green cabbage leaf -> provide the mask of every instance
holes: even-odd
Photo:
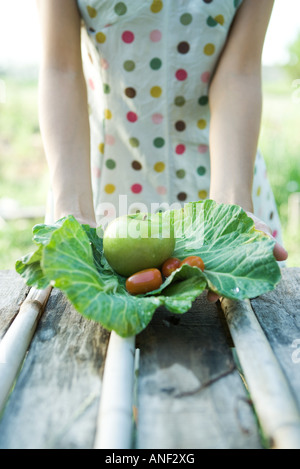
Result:
[[[206,269],[202,272],[199,268],[184,265],[171,274],[158,289],[143,295],[130,296],[125,287],[125,278],[117,274],[110,266],[105,258],[103,251],[102,226],[96,229],[86,225],[82,225],[71,215],[63,218],[52,224],[41,224],[33,226],[33,239],[37,250],[17,260],[15,268],[29,286],[42,289],[50,285],[61,290],[65,294],[76,310],[86,318],[100,323],[108,330],[113,330],[122,337],[126,337],[138,334],[148,325],[158,307],[163,306],[172,313],[183,314],[190,309],[194,300],[205,290],[211,290],[222,296],[237,300],[256,297],[274,288],[280,279],[280,269],[273,254],[274,240],[265,234],[256,230],[252,219],[237,205],[218,204],[211,200],[200,202],[190,202],[181,209],[171,211],[171,218],[174,228],[176,243],[173,256],[183,259],[188,256],[197,255],[203,259]],[[163,212],[161,218],[170,217],[170,212]]]

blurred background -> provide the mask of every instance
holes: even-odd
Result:
[[[38,72],[40,57],[39,30],[35,0],[0,0],[0,269],[13,269],[16,259],[31,251],[33,246],[31,238],[33,225],[42,222],[49,185],[47,164],[45,160],[39,128],[37,107],[38,81]],[[263,119],[259,145],[267,165],[269,177],[275,196],[283,228],[284,243],[289,252],[288,267],[300,266],[300,88],[300,0],[276,0],[265,44],[263,56],[263,76],[264,96]]]

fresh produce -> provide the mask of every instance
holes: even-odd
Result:
[[[146,269],[138,272],[129,277],[126,281],[126,288],[129,293],[133,295],[141,294],[149,292],[157,289],[161,286],[162,282],[162,275],[159,269],[153,268],[149,268],[151,269]]]
[[[188,256],[188,257],[181,261],[180,266],[184,265],[182,264],[187,264],[193,267],[195,266],[199,268],[203,271],[204,271],[204,263],[201,257],[197,256]]]
[[[181,262],[178,258],[172,257],[170,258],[168,258],[163,264],[161,268],[162,273],[164,277],[169,277],[173,271],[174,272],[178,267],[179,269]]]
[[[112,221],[107,227],[104,232],[103,244],[104,254],[108,262],[115,272],[126,277],[127,277],[141,270],[158,267],[168,258],[172,255],[175,247],[175,241],[172,223],[172,219],[165,217],[163,219],[161,214],[150,215],[140,213],[135,215],[121,216]]]
[[[204,271],[184,263],[167,277],[157,289],[138,295],[131,295],[126,288],[126,278],[118,274],[111,266],[106,258],[103,247],[103,236],[100,229],[94,229],[87,225],[82,225],[72,216],[68,216],[51,225],[45,224],[36,225],[33,229],[33,240],[37,249],[16,261],[16,269],[28,285],[38,288],[44,288],[51,284],[63,292],[76,310],[86,318],[100,323],[108,330],[113,330],[121,336],[126,337],[137,334],[147,326],[157,308],[163,306],[173,314],[182,314],[189,310],[194,300],[205,290],[211,290],[222,296],[238,300],[256,297],[273,289],[280,279],[280,269],[273,254],[274,240],[255,229],[253,220],[237,205],[218,204],[211,200],[185,204],[184,209],[165,212],[161,215],[161,228],[165,221],[171,219],[176,243],[172,256],[182,260],[192,255],[201,257],[205,265]]]

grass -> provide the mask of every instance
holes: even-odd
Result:
[[[37,82],[26,78],[20,79],[0,75],[0,81],[2,93],[0,97],[0,207],[2,202],[6,205],[13,201],[21,207],[45,205],[48,188],[48,172],[39,131],[37,104]],[[299,248],[300,242],[299,229],[292,233],[289,228],[288,202],[290,194],[300,191],[300,167],[299,162],[300,134],[298,130],[299,114],[299,104],[293,98],[292,80],[287,79],[283,74],[267,75],[264,79],[264,105],[261,136],[259,145],[267,164],[269,177],[274,193],[283,227],[284,243],[289,252],[288,266],[300,266],[300,255]],[[13,269],[16,259],[32,250],[31,230],[34,224],[43,222],[43,218],[29,219],[21,219],[4,222],[0,219],[0,269]],[[3,90],[5,90],[5,101],[3,97]]]
[[[300,192],[300,175],[299,154],[300,144],[299,121],[299,107],[300,103],[295,98],[293,85],[293,80],[283,73],[278,75],[274,78],[270,77],[265,79],[264,84],[264,103],[261,134],[259,145],[266,162],[269,178],[274,194],[282,224],[284,244],[289,253],[288,266],[300,266],[300,225],[295,229],[291,230],[291,218],[297,216],[297,214],[289,214],[289,204],[290,196],[296,192]]]
[[[31,206],[45,206],[48,187],[48,174],[39,131],[37,104],[37,85],[36,80],[19,79],[0,76],[2,93],[0,104],[0,211],[2,206],[6,209],[10,206],[26,207]],[[34,224],[42,222],[43,218],[13,220],[4,222],[0,217],[0,269],[13,269],[16,259],[32,250],[33,244],[31,238],[31,231]]]

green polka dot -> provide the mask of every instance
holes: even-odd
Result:
[[[219,23],[211,16],[210,15],[207,19],[207,25],[211,27],[213,27],[217,25]]]
[[[174,103],[175,105],[180,107],[184,105],[185,103],[185,98],[182,96],[178,96],[176,97],[175,98]]]
[[[185,14],[181,15],[180,20],[181,24],[184,25],[188,25],[192,22],[192,18],[193,19],[191,14],[189,13],[183,13]]]
[[[240,6],[241,0],[234,0],[233,3],[234,3],[234,7],[237,8],[238,8],[239,4]]]
[[[160,148],[164,146],[165,142],[165,141],[162,137],[158,137],[153,140],[153,144],[156,148]]]
[[[105,164],[107,165],[105,166],[109,169],[114,169],[116,166],[116,162],[112,159],[108,159]]]
[[[156,70],[157,70],[161,67],[162,63],[161,59],[154,57],[156,58],[154,58],[150,61],[150,65],[151,69]]]
[[[105,83],[103,85],[103,92],[106,94],[110,93],[110,88],[109,84]]]
[[[129,140],[130,145],[135,148],[139,147],[140,142],[139,141],[137,138],[133,137],[132,136]]]
[[[126,7],[125,3],[121,2],[119,2],[115,5],[114,9],[115,13],[120,16],[124,15],[127,11],[127,7]]]
[[[201,96],[198,101],[199,105],[204,106],[208,104],[208,96]]]
[[[135,68],[135,62],[131,60],[126,60],[123,64],[124,69],[129,72],[134,70]]]
[[[197,169],[197,171],[198,175],[203,176],[206,172],[206,168],[203,166],[199,166]]]
[[[176,174],[177,178],[182,179],[184,178],[186,173],[184,169],[180,169],[176,171]]]

